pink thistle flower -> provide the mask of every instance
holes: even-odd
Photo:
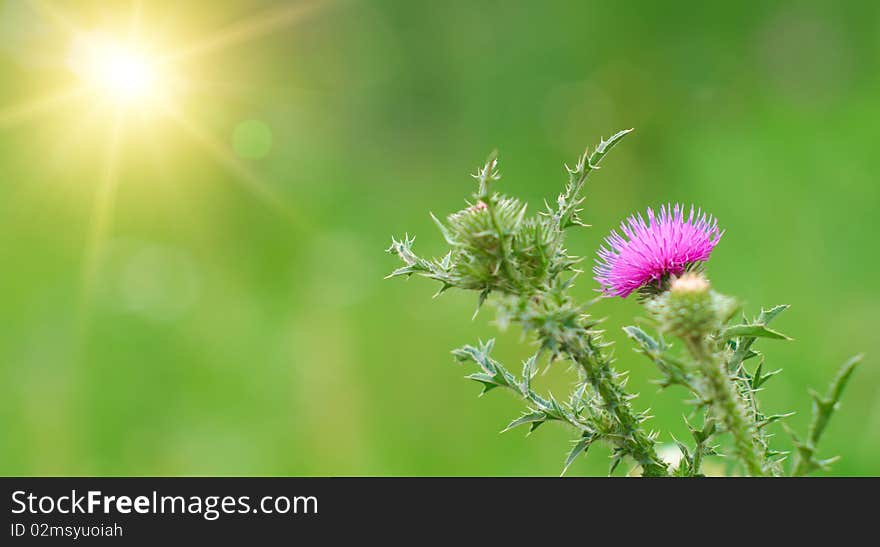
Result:
[[[658,215],[651,209],[647,209],[647,224],[640,214],[629,217],[620,227],[623,236],[613,229],[599,252],[594,269],[595,279],[601,284],[604,295],[626,297],[634,291],[653,281],[660,286],[669,275],[681,275],[689,264],[707,260],[723,234],[718,228],[716,219],[691,206],[688,217],[684,217],[685,207],[677,204],[661,206]]]

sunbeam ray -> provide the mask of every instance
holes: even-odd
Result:
[[[129,16],[128,33],[129,40],[134,40],[138,38],[140,34],[143,11],[143,5],[141,0],[132,0],[131,12]]]
[[[85,95],[88,88],[82,86],[78,86],[53,92],[43,96],[0,109],[0,129],[12,126],[66,105]]]
[[[168,55],[165,60],[172,63],[182,62],[213,53],[229,47],[285,28],[321,6],[324,2],[313,1],[299,3],[295,5],[267,10],[252,17],[243,20],[199,41],[183,47]]]
[[[91,228],[88,237],[83,267],[82,284],[79,307],[79,324],[82,336],[86,333],[91,302],[94,295],[95,285],[106,240],[110,229],[118,181],[124,118],[121,111],[117,109],[112,123],[99,184],[95,191]]]
[[[46,0],[27,0],[28,3],[35,12],[43,17],[60,30],[67,34],[72,35],[76,33],[78,28],[71,17],[66,14],[51,2]]]
[[[233,175],[235,180],[271,207],[277,212],[301,228],[305,226],[305,219],[301,211],[294,211],[293,207],[279,195],[273,188],[230,153],[226,146],[212,135],[182,113],[170,107],[167,111],[171,119],[198,145],[219,165]]]

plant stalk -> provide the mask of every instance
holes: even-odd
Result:
[[[640,421],[634,414],[623,389],[615,378],[609,360],[594,343],[591,337],[587,335],[585,343],[572,348],[570,344],[564,344],[565,349],[572,361],[580,367],[586,379],[596,390],[602,399],[604,407],[609,414],[613,416],[618,427],[617,435],[614,439],[615,445],[624,453],[628,455],[642,466],[642,476],[655,477],[668,476],[667,466],[659,457],[654,449],[655,441],[640,427]]]
[[[705,389],[704,398],[711,401],[716,416],[731,434],[734,440],[734,450],[750,476],[764,476],[765,472],[762,463],[762,454],[755,437],[756,426],[749,421],[740,394],[728,374],[726,364],[717,353],[712,350],[707,339],[701,336],[685,338],[686,343],[705,381]]]

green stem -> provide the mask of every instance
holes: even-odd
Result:
[[[570,181],[565,191],[560,197],[560,208],[553,214],[557,224],[562,231],[570,225],[570,221],[576,216],[578,205],[584,200],[580,195],[590,172],[599,169],[598,165],[611,149],[615,147],[624,137],[634,130],[626,129],[616,133],[608,139],[603,139],[590,155],[587,151],[582,155],[574,169],[569,169]]]
[[[749,383],[743,379],[735,380],[737,388],[742,395],[742,398],[746,405],[749,423],[756,424],[763,420],[764,416],[760,411],[757,398]],[[772,476],[778,476],[782,474],[782,469],[778,461],[774,461],[771,457],[771,450],[768,436],[765,429],[760,429],[755,432],[754,438],[758,448],[762,455],[762,459],[766,464],[766,473]],[[729,363],[727,370],[730,370]]]
[[[748,473],[753,476],[761,476],[765,474],[762,463],[761,451],[755,437],[756,426],[748,420],[744,404],[739,393],[727,372],[727,365],[711,348],[707,340],[702,337],[685,338],[689,350],[694,358],[705,381],[706,392],[704,395],[706,399],[710,400],[716,415],[733,437],[735,450],[738,457],[745,466]]]
[[[663,477],[668,475],[667,465],[657,455],[654,448],[655,442],[640,426],[640,421],[634,414],[626,394],[616,378],[609,360],[595,344],[591,337],[587,336],[582,347],[571,347],[566,343],[566,350],[573,362],[580,366],[587,380],[596,390],[602,399],[605,409],[615,420],[618,429],[612,441],[622,452],[630,456],[641,465],[643,476]]]
[[[700,444],[694,449],[692,476],[697,476],[701,474],[701,469],[703,457],[703,448]]]
[[[809,428],[807,437],[804,443],[796,442],[797,450],[794,457],[793,476],[802,476],[825,466],[833,460],[819,461],[815,459],[816,447],[831,417],[835,411],[845,388],[855,369],[862,359],[862,355],[856,355],[846,362],[841,368],[829,387],[827,394],[822,396],[815,392],[810,393],[813,399],[813,416]]]

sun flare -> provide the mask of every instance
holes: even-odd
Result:
[[[155,57],[150,55],[145,49],[132,45],[97,36],[82,36],[75,39],[71,48],[69,63],[70,68],[81,80],[87,86],[103,97],[120,105],[128,105],[155,101],[165,87],[160,66]]]
[[[147,16],[140,1],[132,2],[128,13],[95,18],[90,24],[66,3],[31,0],[28,4],[38,18],[53,27],[57,37],[48,59],[62,74],[63,87],[24,98],[21,102],[0,106],[0,130],[13,129],[45,117],[56,122],[43,125],[57,128],[65,157],[80,159],[76,151],[98,149],[97,156],[82,155],[100,170],[96,173],[89,231],[85,245],[79,310],[82,335],[87,329],[89,303],[93,299],[106,242],[112,236],[116,194],[125,174],[126,156],[160,158],[156,145],[165,146],[179,135],[225,172],[227,177],[286,218],[302,226],[302,213],[293,209],[246,161],[258,156],[239,158],[232,144],[203,124],[189,106],[205,97],[208,89],[211,101],[224,100],[215,83],[204,78],[203,68],[211,57],[212,65],[238,46],[294,25],[326,0],[307,0],[267,9],[229,22],[199,37],[170,31],[166,25]],[[165,158],[155,163],[159,172]]]

